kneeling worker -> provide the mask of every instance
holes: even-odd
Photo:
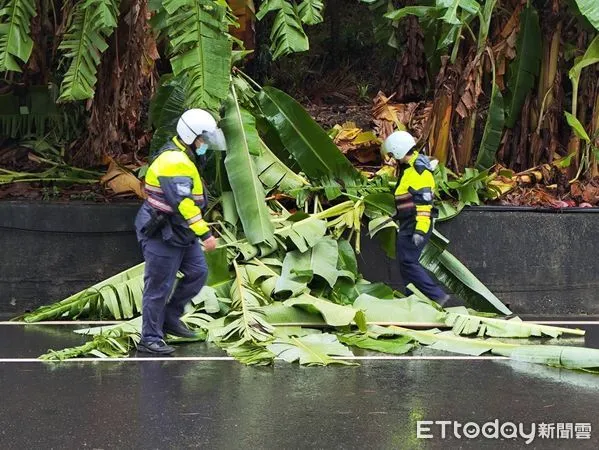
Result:
[[[428,241],[433,230],[433,217],[436,212],[433,203],[435,184],[431,162],[427,157],[415,151],[416,141],[412,135],[404,131],[396,131],[386,138],[382,147],[383,154],[388,154],[397,160],[400,170],[397,184],[394,192],[396,209],[396,218],[401,224],[398,232],[396,249],[402,278],[405,284],[413,284],[424,294],[431,299],[443,305],[450,298],[432,279],[420,263],[419,259],[423,249]]]
[[[162,148],[149,167],[145,179],[145,191],[148,196],[138,213],[135,222],[137,234],[145,260],[142,324],[141,339],[137,347],[139,351],[156,354],[171,354],[175,349],[164,342],[164,333],[182,337],[196,336],[179,321],[186,305],[204,286],[208,273],[207,265],[198,238],[202,240],[205,251],[212,251],[216,246],[216,241],[202,215],[202,210],[207,207],[207,199],[195,161],[196,157],[204,155],[207,150],[225,150],[225,139],[214,118],[206,110],[192,109],[185,112],[180,118],[177,125],[177,135]],[[184,275],[173,291],[178,270]]]

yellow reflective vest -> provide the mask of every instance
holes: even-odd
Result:
[[[429,159],[424,155],[415,152],[408,162],[406,167],[401,174],[394,193],[397,213],[396,217],[401,221],[400,232],[411,233],[413,232],[425,235],[431,230],[433,211],[433,203],[435,183]]]
[[[202,208],[206,207],[207,200],[204,195],[203,184],[196,166],[186,153],[186,148],[176,137],[161,152],[151,164],[146,174],[144,187],[148,197],[146,201],[153,208],[169,215],[174,219],[181,217],[185,220],[172,220],[173,226],[180,226],[187,227],[194,232],[196,236],[205,239],[211,235],[210,230],[202,215]]]

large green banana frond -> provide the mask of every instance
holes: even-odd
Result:
[[[10,71],[21,72],[19,60],[24,63],[28,63],[33,47],[33,41],[30,35],[30,29],[31,19],[36,15],[35,4],[35,0],[9,0],[0,2],[0,72]]]
[[[230,68],[232,49],[232,45],[227,32],[228,26],[225,6],[212,0],[166,0],[163,5],[168,15],[166,32],[170,40],[170,55],[173,72],[176,76],[183,73],[187,74],[189,78],[189,83],[187,91],[187,102],[189,107],[201,107],[214,111],[218,111],[221,101],[227,97],[230,80]]]
[[[97,68],[100,63],[102,53],[109,47],[107,41],[116,27],[119,11],[119,0],[85,0],[77,3],[70,18],[70,25],[58,49],[65,52],[64,59],[69,65],[61,86],[61,94],[58,101],[72,101],[92,98],[97,80]]]

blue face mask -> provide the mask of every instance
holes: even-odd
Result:
[[[201,156],[205,154],[208,149],[208,144],[204,143],[202,143],[196,150],[196,155]]]

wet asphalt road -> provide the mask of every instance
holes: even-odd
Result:
[[[463,360],[408,359],[359,361],[360,365],[347,367],[305,368],[278,361],[273,367],[246,367],[234,361],[154,361],[148,358],[142,361],[41,363],[16,361],[8,358],[35,358],[49,348],[59,349],[84,342],[81,337],[71,332],[72,326],[27,325],[0,326],[0,449],[88,448],[101,449],[260,448],[275,449],[298,448],[399,449],[422,448],[599,448],[599,376],[502,360]],[[499,425],[509,422],[523,423],[525,432],[530,433],[532,423],[565,424],[587,423],[591,425],[591,440],[571,439],[544,439],[538,436],[527,446],[521,437],[513,439],[455,438],[451,429],[443,440],[440,426],[432,426],[433,439],[417,439],[417,422],[448,420],[481,424],[497,420]],[[202,343],[178,347],[177,356],[223,356],[221,351]],[[585,338],[567,338],[564,343],[599,347],[599,325],[580,327],[588,330]]]

